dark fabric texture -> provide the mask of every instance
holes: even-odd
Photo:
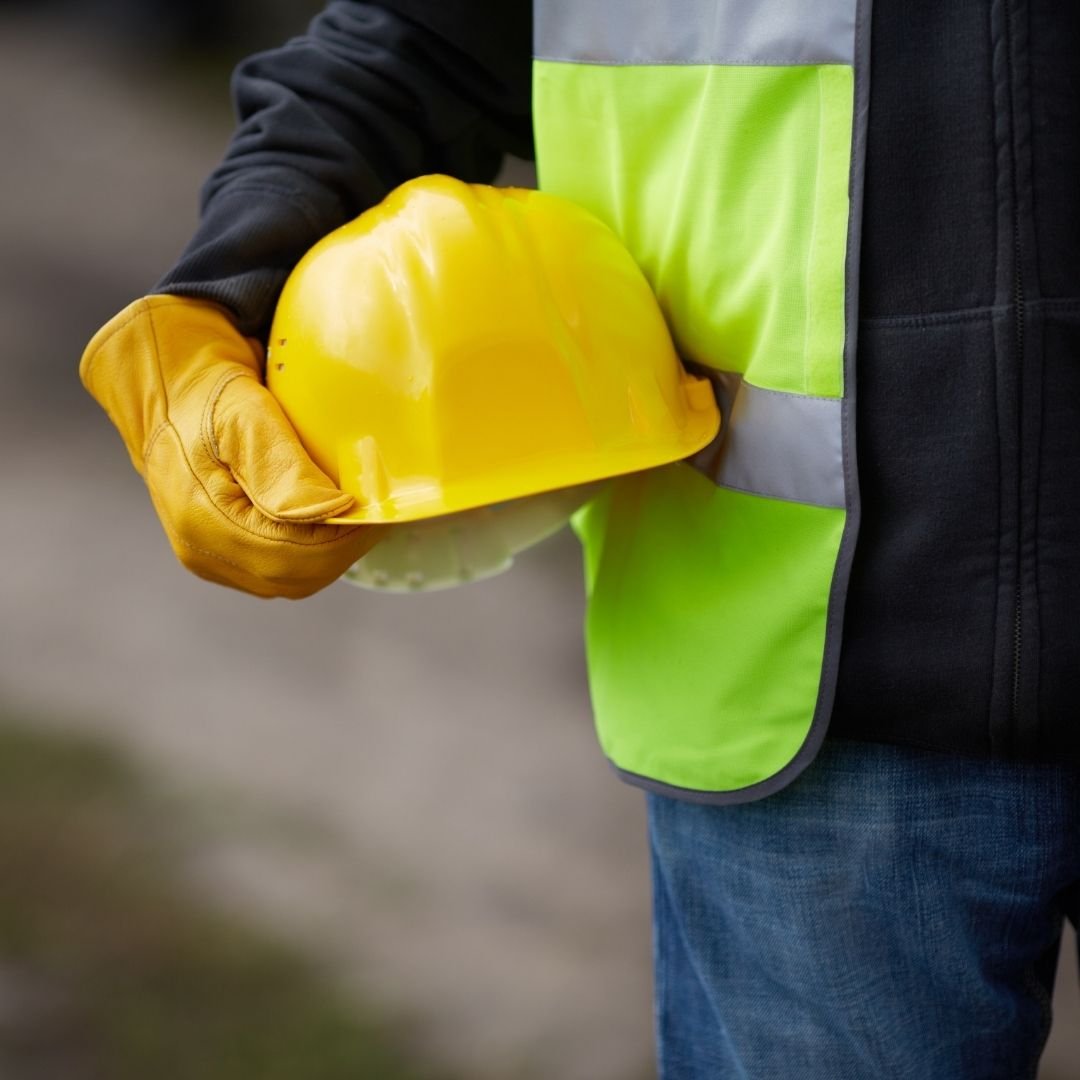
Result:
[[[389,190],[413,176],[440,171],[475,183],[492,180],[505,153],[532,156],[530,107],[531,5],[506,2],[484,10],[476,3],[408,0],[372,4],[335,0],[312,23],[307,33],[281,48],[253,56],[238,66],[233,78],[233,92],[238,125],[224,159],[203,187],[201,225],[176,265],[157,284],[156,291],[216,300],[233,310],[244,333],[265,336],[277,297],[291,268],[318,239],[382,199]]]
[[[863,521],[851,578],[831,734],[990,756],[1080,760],[1080,726],[1074,718],[1080,682],[1080,636],[1072,629],[1080,601],[1080,38],[1080,6],[1038,0],[875,0],[862,259],[856,406]],[[503,152],[530,155],[530,4],[521,0],[486,6],[471,0],[391,0],[378,4],[334,0],[301,39],[242,63],[233,82],[240,125],[220,167],[204,186],[202,226],[158,290],[214,299],[234,310],[244,331],[264,334],[286,274],[309,246],[411,176],[438,170],[479,182],[493,178]]]
[[[877,0],[874,6],[871,99],[863,238],[856,404],[862,524],[849,591],[832,734],[985,755],[1080,760],[1080,637],[1073,629],[1080,598],[1080,181],[1080,7],[1043,0]]]

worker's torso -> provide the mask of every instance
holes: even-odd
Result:
[[[1080,467],[1080,6],[1055,0],[876,0],[874,14],[857,368],[858,455],[863,520],[850,585],[833,732],[973,753],[1080,758],[1080,724],[1074,719],[1080,682]]]
[[[877,0],[869,35],[859,36],[871,5],[832,2],[810,9],[782,0],[756,3],[624,4],[604,17],[559,0],[538,0],[536,96],[540,181],[589,205],[618,231],[650,276],[686,361],[716,369],[729,412],[727,434],[709,458],[618,490],[586,530],[594,622],[591,645],[604,744],[618,766],[674,787],[705,788],[716,756],[759,761],[741,777],[731,768],[722,783],[764,793],[773,777],[805,765],[829,715],[836,733],[969,751],[1032,755],[1080,752],[1068,691],[1080,676],[1080,640],[1070,632],[1073,597],[1080,601],[1080,422],[1080,212],[1075,194],[1080,168],[1079,14],[1045,0],[940,4]],[[855,447],[862,492],[862,528],[849,583],[847,559],[859,514]],[[693,558],[697,574],[671,571]],[[666,737],[674,752],[653,754]]]

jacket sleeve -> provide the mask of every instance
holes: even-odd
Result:
[[[249,57],[234,72],[233,92],[238,124],[223,160],[202,187],[200,226],[174,267],[156,284],[155,291],[213,300],[232,310],[243,333],[264,336],[278,295],[290,270],[314,242],[378,201],[396,185],[418,175],[440,171],[476,183],[493,179],[505,151],[531,158],[530,88],[531,4],[526,0],[505,0],[488,6],[476,0],[387,0],[381,4],[333,0],[302,35],[281,48]]]

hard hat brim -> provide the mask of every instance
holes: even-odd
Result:
[[[348,513],[327,519],[328,524],[391,524],[417,521],[461,512],[542,493],[589,483],[673,463],[688,457],[705,447],[717,436],[721,421],[710,392],[707,407],[690,407],[677,439],[665,446],[656,443],[629,446],[622,450],[608,448],[598,453],[516,462],[475,481],[440,485],[422,479],[413,486],[414,498],[402,497],[400,492],[409,490],[409,484],[398,484],[395,498],[355,505]]]

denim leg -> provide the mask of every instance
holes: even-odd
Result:
[[[1065,908],[1080,882],[1080,769],[971,760],[940,754],[834,740],[799,780],[773,797],[741,806],[707,807],[649,795],[649,817],[653,872],[657,1039],[661,1080],[1023,1080],[1034,1075],[1050,1024],[1050,997]]]

